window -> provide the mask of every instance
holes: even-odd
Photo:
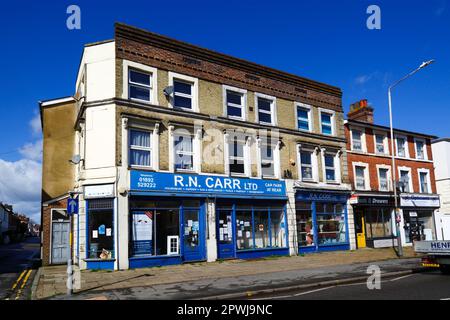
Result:
[[[346,242],[346,226],[344,208],[343,204],[324,203],[316,202],[316,211],[317,235],[319,245],[326,245],[339,243]]]
[[[303,150],[300,152],[301,170],[301,177],[302,181],[312,181],[314,180],[313,173],[313,165],[312,163],[313,151]]]
[[[99,199],[97,200],[88,200],[88,234],[89,232],[88,241],[88,258],[93,259],[114,259],[114,240],[113,217],[114,199]]]
[[[385,136],[380,134],[376,134],[375,137],[375,152],[378,154],[385,154],[387,153],[385,149]]]
[[[425,146],[425,142],[422,140],[417,140],[419,139],[415,140],[416,156],[417,159],[425,160],[426,158]]]
[[[401,191],[404,192],[408,193],[411,192],[410,187],[410,171],[408,170],[400,170],[400,183]]]
[[[391,209],[385,208],[367,208],[364,215],[365,219],[365,227],[366,235],[367,239],[374,239],[381,238],[392,237],[393,234],[392,229],[392,218]]]
[[[244,208],[240,206],[236,210],[236,231],[237,233],[236,238],[236,242],[237,250],[254,249],[253,232],[252,207]]]
[[[363,135],[361,130],[352,129],[351,131],[352,133],[352,150],[359,151],[363,151],[362,138]]]
[[[269,144],[262,143],[261,146],[260,150],[261,154],[261,173],[263,177],[275,177],[275,173],[274,154],[274,147]]]
[[[275,98],[259,94],[255,94],[258,113],[258,119],[259,123],[264,124],[276,125],[275,117],[276,113],[275,108]]]
[[[365,172],[366,168],[362,166],[355,166],[355,179],[356,189],[363,190],[367,189],[366,188],[365,177]]]
[[[379,185],[379,191],[389,191],[389,180],[388,175],[389,169],[385,168],[380,168],[378,169]]]
[[[238,137],[234,137],[232,141],[228,144],[229,152],[229,172],[232,174],[236,174],[243,175],[245,174],[245,170],[244,151],[245,144],[244,140],[238,139]]]
[[[151,95],[152,87],[152,83],[151,74],[146,73],[137,71],[133,69],[129,69],[128,78],[128,89],[129,99],[138,100],[143,101],[150,102],[152,98]]]
[[[182,81],[174,78],[173,83],[174,92],[173,95],[174,95],[173,100],[173,107],[176,108],[193,109],[193,84],[188,82]]]
[[[225,114],[228,117],[233,118],[241,120],[245,120],[246,92],[245,90],[224,86],[224,92]]]
[[[190,135],[174,135],[174,150],[175,156],[174,154],[175,160],[174,162],[175,166],[175,170],[180,171],[193,171],[193,137]]]
[[[333,135],[333,114],[322,111],[320,112],[321,128],[321,133],[328,135]]]
[[[419,170],[420,185],[420,189],[421,193],[430,193],[428,181],[428,172],[420,171]]]
[[[312,215],[312,211],[311,202],[296,202],[296,212],[297,232],[297,236],[298,246],[300,247],[315,246],[314,239],[314,233]]]
[[[130,165],[133,166],[152,167],[152,149],[151,145],[152,141],[152,133],[150,132],[132,129],[130,131]]]
[[[310,111],[311,111],[310,107],[307,107],[303,105],[297,105],[297,125],[299,130],[310,131],[312,130],[311,126],[310,115]]]
[[[402,137],[396,137],[397,151],[397,156],[402,157],[407,157],[407,151],[406,138]]]
[[[336,173],[334,159],[334,155],[330,154],[325,154],[324,157],[325,170],[325,174],[326,182],[336,182]]]

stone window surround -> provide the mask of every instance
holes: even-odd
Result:
[[[129,99],[128,85],[129,77],[129,70],[134,69],[139,72],[140,71],[151,75],[151,82],[150,101],[146,101],[134,99],[131,100],[150,104],[159,105],[158,96],[158,82],[157,69],[146,65],[127,60],[123,60],[123,78],[122,99]]]

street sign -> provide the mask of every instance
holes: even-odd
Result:
[[[67,201],[67,212],[69,215],[78,214],[78,206],[79,202],[78,201],[78,197],[74,198],[73,197],[69,197]]]

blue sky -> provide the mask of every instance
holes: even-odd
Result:
[[[450,136],[450,1],[442,0],[414,1],[264,1],[134,1],[59,1],[43,1],[3,2],[0,14],[0,32],[2,48],[0,52],[0,106],[3,117],[0,131],[0,201],[16,203],[20,210],[37,216],[39,193],[35,183],[39,182],[40,133],[37,103],[41,100],[73,94],[76,74],[83,44],[113,38],[113,22],[120,21],[201,46],[340,87],[343,91],[343,106],[347,113],[349,104],[366,97],[375,109],[375,122],[384,125],[388,125],[387,100],[387,86],[418,66],[423,60],[436,59],[436,63],[420,72],[397,88],[393,96],[395,127],[442,136]],[[67,30],[66,25],[66,9],[71,3],[81,7],[81,30]],[[366,9],[371,3],[381,7],[381,30],[366,29]],[[18,185],[16,190],[10,191],[12,182]]]

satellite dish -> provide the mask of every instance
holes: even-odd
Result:
[[[79,164],[81,162],[81,158],[79,154],[75,155],[74,154],[70,161],[68,162],[71,162],[73,164]]]
[[[163,92],[165,96],[170,96],[172,95],[174,90],[173,86],[168,86],[164,88],[163,91]]]

